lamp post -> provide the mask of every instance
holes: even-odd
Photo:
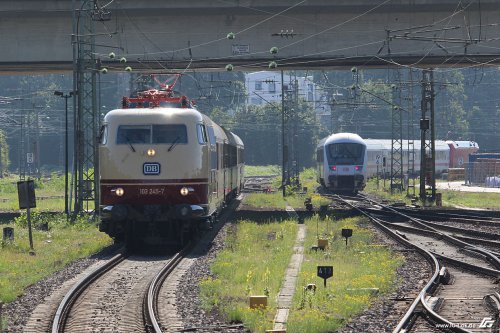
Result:
[[[68,98],[71,98],[74,94],[73,90],[67,94],[62,93],[64,92],[58,91],[54,91],[54,95],[59,96],[65,99],[65,169],[64,167],[65,175],[65,213],[68,219],[69,217],[69,212],[68,191],[68,154],[69,156],[68,149]]]

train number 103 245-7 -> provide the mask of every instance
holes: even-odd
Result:
[[[165,191],[165,189],[163,188],[139,188],[139,195],[143,196],[148,195],[163,195]]]

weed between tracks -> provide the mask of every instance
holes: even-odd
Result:
[[[287,326],[287,332],[305,332],[312,333],[327,332],[340,328],[354,315],[366,308],[372,299],[369,288],[379,288],[380,293],[385,293],[395,286],[396,277],[395,270],[402,262],[402,258],[394,255],[384,246],[373,246],[370,232],[362,226],[363,221],[360,217],[336,221],[329,220],[321,221],[316,216],[305,221],[308,230],[305,245],[305,254]],[[273,320],[276,313],[276,300],[284,278],[284,273],[292,255],[292,248],[296,238],[297,226],[296,221],[289,221],[260,224],[246,220],[233,225],[231,231],[226,240],[225,248],[218,256],[212,266],[213,277],[201,281],[201,293],[204,305],[207,310],[218,309],[232,322],[242,322],[254,332],[262,332],[273,327]],[[255,310],[249,309],[248,295],[269,295],[268,307]],[[323,285],[323,280],[316,276],[317,265],[330,265],[334,267],[333,277],[328,280],[326,289]],[[314,251],[310,248],[317,243],[317,234],[330,240],[328,248],[324,251]],[[341,228],[351,227],[354,232],[346,248],[344,239],[340,237]],[[316,292],[305,291],[304,286],[311,283],[317,284]]]
[[[266,176],[277,175],[281,175],[281,169],[280,167],[276,165],[258,166],[245,165],[245,176]]]
[[[336,220],[327,217],[324,221],[315,216],[305,221],[308,229],[306,240],[304,245],[305,253],[293,303],[293,308],[290,314],[287,325],[287,332],[295,333],[302,332],[329,332],[337,330],[347,323],[350,318],[364,310],[376,296],[375,287],[381,295],[390,292],[396,285],[397,280],[396,269],[403,263],[403,257],[393,254],[387,247],[373,244],[372,233],[364,227],[367,220],[360,217]],[[333,277],[327,280],[326,289],[323,284],[323,279],[317,278],[317,265],[333,266]],[[323,251],[310,249],[317,244],[318,233],[320,238],[329,240],[327,248]],[[340,237],[342,228],[353,228],[353,236],[348,240],[347,247],[344,238]],[[312,283],[316,284],[316,292],[308,291],[304,287]]]
[[[279,175],[273,181],[271,188],[272,192],[268,193],[249,193],[245,199],[245,204],[258,208],[269,208],[269,207],[282,209],[286,208],[287,204],[297,209],[304,207],[304,202],[306,198],[311,198],[311,203],[316,207],[327,204],[331,201],[324,198],[315,191],[318,186],[316,182],[316,172],[314,168],[305,169],[300,175],[301,188],[297,190],[292,190],[289,186],[286,190],[286,197],[283,198],[282,190],[280,188],[281,176],[281,172],[279,168],[275,166],[260,167],[250,166],[245,166],[245,173],[249,172],[254,175]]]
[[[211,268],[214,276],[201,282],[200,286],[204,308],[208,309],[217,308],[227,316],[228,320],[235,322],[243,322],[255,332],[263,332],[271,327],[270,323],[273,319],[276,307],[276,297],[281,286],[281,279],[290,259],[292,253],[297,231],[297,224],[293,221],[259,224],[246,220],[233,225],[226,239],[225,248],[217,257]],[[249,310],[248,299],[249,295],[268,295],[268,305],[267,309]]]

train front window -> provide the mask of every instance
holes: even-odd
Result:
[[[146,144],[151,142],[151,126],[124,125],[118,126],[117,140],[117,144]]]
[[[185,125],[175,125],[169,124],[171,125],[153,125],[153,144],[171,144],[175,142],[177,144],[187,144],[187,130]]]
[[[171,143],[179,144],[183,144],[187,143],[187,130],[185,125],[170,125],[122,125],[118,127],[117,140],[117,144],[173,144]]]
[[[365,147],[363,145],[355,143],[339,143],[337,144],[330,144],[328,147],[328,161],[330,165],[359,165],[363,164],[364,160]]]

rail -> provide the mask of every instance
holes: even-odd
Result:
[[[345,203],[362,214],[366,216],[380,229],[399,242],[405,245],[413,248],[423,256],[431,265],[434,272],[427,284],[423,287],[393,331],[393,333],[399,333],[408,332],[421,313],[425,314],[427,319],[437,324],[443,325],[450,331],[464,333],[469,331],[451,322],[436,312],[433,308],[426,300],[427,296],[431,296],[434,292],[445,277],[441,272],[445,267],[440,265],[439,260],[448,262],[453,265],[458,265],[464,269],[492,276],[498,276],[499,271],[495,269],[489,269],[468,264],[456,261],[450,258],[436,254],[410,242],[397,232],[390,229],[385,222],[348,201],[337,195],[337,199]],[[416,223],[421,229],[411,228],[426,234],[440,238],[459,247],[466,247],[467,250],[474,252],[487,258],[491,265],[497,268],[498,262],[498,258],[486,250],[479,248],[438,231],[422,222],[403,214],[392,208],[370,200],[372,204],[376,204],[397,214],[402,215]]]
[[[151,282],[147,291],[143,305],[143,315],[146,331],[150,332],[152,327],[154,333],[159,333],[163,331],[158,320],[157,312],[157,303],[159,291],[161,288],[163,282],[185,257],[188,252],[192,249],[194,245],[193,243],[189,243],[186,247],[179,252],[161,269]]]
[[[60,333],[64,332],[65,326],[69,312],[76,300],[87,287],[105,273],[124,260],[126,256],[122,253],[119,253],[108,261],[91,272],[78,281],[68,292],[60,303],[52,322],[52,333]]]

